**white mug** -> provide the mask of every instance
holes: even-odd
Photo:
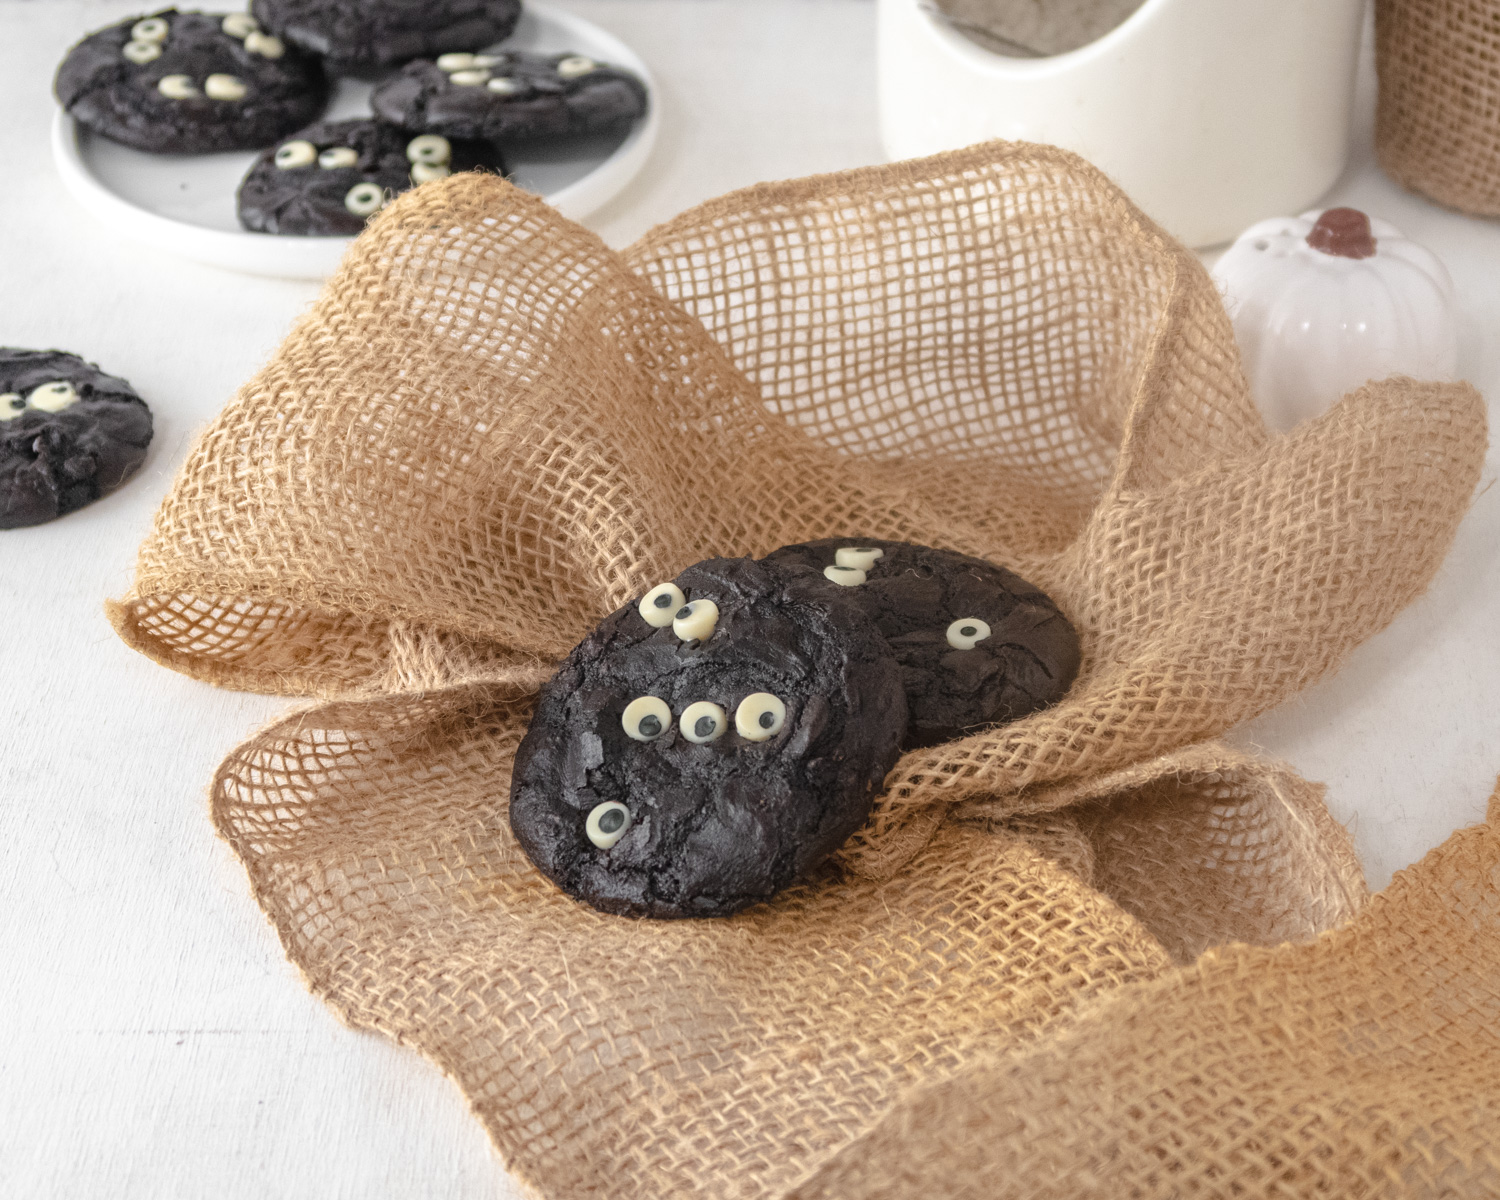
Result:
[[[1146,0],[1122,24],[1080,49],[1044,58],[1004,57],[979,46],[922,7],[922,0],[879,0],[879,99],[882,140],[892,159],[918,157],[995,138],[1051,143],[1075,151],[1109,174],[1147,214],[1191,247],[1223,243],[1261,217],[1307,208],[1334,183],[1348,158],[1354,85],[1364,0]]]

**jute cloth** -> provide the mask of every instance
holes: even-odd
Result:
[[[1376,151],[1382,167],[1397,181],[1446,205],[1472,214],[1500,215],[1500,0],[1375,0],[1378,89]]]
[[[1304,942],[1353,918],[1365,898],[1359,866],[1315,785],[1211,740],[1324,674],[1424,588],[1444,555],[1477,478],[1486,439],[1482,404],[1470,387],[1396,379],[1369,385],[1285,438],[1269,438],[1248,399],[1224,311],[1203,269],[1087,164],[1053,148],[995,143],[927,160],[753,188],[683,213],[620,254],[502,181],[466,175],[416,189],[374,220],[307,317],[201,438],[168,496],[113,620],[127,642],[167,665],[221,685],[325,697],[252,738],[228,757],[213,782],[213,815],[309,985],[351,1023],[418,1046],[458,1080],[512,1170],[547,1197],[765,1196],[782,1192],[875,1126],[901,1095],[1054,1036],[1075,1011],[1226,943]],[[698,559],[837,534],[912,539],[994,558],[1047,588],[1081,631],[1085,666],[1064,702],[1016,724],[902,758],[869,825],[826,867],[776,900],[726,921],[649,923],[606,917],[567,900],[531,868],[510,838],[505,813],[511,764],[538,682],[598,618]]]
[[[841,1151],[786,1200],[879,1200],[1013,1196],[1081,1200],[1147,1196],[1443,1198],[1488,1200],[1500,1194],[1500,795],[1496,792],[1485,825],[1461,831],[1395,879],[1352,923],[1310,944],[1264,948],[1237,944],[1209,951],[1194,966],[1115,991],[1045,1043],[967,1066],[952,1078],[911,1092],[870,1132]]]

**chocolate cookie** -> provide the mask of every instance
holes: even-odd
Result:
[[[521,15],[521,0],[253,0],[252,11],[269,29],[290,43],[324,58],[328,69],[339,75],[370,75],[419,57],[429,57],[451,51],[473,51],[509,37]]]
[[[767,898],[825,858],[862,823],[896,756],[907,718],[898,669],[880,635],[843,589],[746,559],[713,559],[690,568],[604,620],[572,653],[544,689],[516,757],[510,801],[511,828],[533,864],[571,895],[605,912],[664,918],[726,916]]]
[[[928,745],[962,736],[982,726],[1014,720],[1059,701],[1071,685],[1080,664],[1079,642],[1071,625],[1046,594],[1011,572],[980,559],[906,543],[839,538],[786,547],[769,554],[764,562],[822,579],[848,593],[877,626],[900,663],[912,722],[904,746]]]
[[[104,373],[75,355],[63,352],[0,348],[0,529],[36,525],[81,508],[121,484],[142,464],[152,436],[152,414],[127,382]]]
[[[274,234],[313,235],[358,234],[368,218],[394,195],[422,182],[446,177],[454,171],[484,166],[504,173],[505,167],[498,150],[489,143],[448,139],[435,134],[414,134],[378,121],[357,119],[318,123],[297,132],[280,145],[262,153],[240,185],[237,198],[240,223],[247,229]]]
[[[577,54],[538,54],[515,52],[487,55],[446,54],[435,61],[411,62],[401,73],[377,87],[371,98],[372,109],[381,118],[410,129],[432,130],[450,136],[511,141],[621,132],[647,111],[646,86],[632,73]]]
[[[263,147],[316,118],[327,102],[327,85],[319,62],[265,33],[248,14],[181,13],[168,8],[91,34],[72,48],[58,69],[54,87],[57,98],[76,121],[103,136],[147,152],[198,153]]]

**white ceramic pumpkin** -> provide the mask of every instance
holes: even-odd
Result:
[[[1211,271],[1225,295],[1252,394],[1271,428],[1283,430],[1327,410],[1344,394],[1367,381],[1400,373],[1426,379],[1452,379],[1457,367],[1457,321],[1453,282],[1437,256],[1403,237],[1392,225],[1345,207],[1258,222],[1242,234]]]

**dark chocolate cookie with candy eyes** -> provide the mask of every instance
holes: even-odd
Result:
[[[66,352],[0,348],[0,530],[39,524],[81,508],[115,488],[136,471],[144,460],[153,432],[151,412],[129,384]]]
[[[148,152],[198,153],[263,147],[314,119],[325,106],[329,92],[320,62],[261,30],[255,19],[244,13],[218,14],[182,12],[169,8],[92,33],[72,48],[58,69],[54,87],[58,100],[79,123],[105,137]]]
[[[767,556],[765,563],[825,581],[827,586],[846,592],[876,624],[900,663],[912,722],[904,746],[928,745],[956,738],[988,725],[1014,720],[1059,701],[1071,685],[1080,665],[1080,644],[1073,626],[1044,592],[1003,567],[959,553],[904,543],[839,538],[784,547]]]
[[[647,111],[648,96],[644,83],[632,73],[582,55],[508,52],[489,54],[447,54],[434,61],[415,61],[375,89],[370,102],[377,116],[406,128],[436,131],[452,137],[487,138],[504,142],[622,132]]]
[[[452,51],[471,51],[508,38],[519,20],[522,0],[253,0],[252,11],[273,31],[292,44],[324,58],[330,71],[340,75],[372,75],[418,57],[428,57]]]
[[[878,631],[847,595],[821,578],[792,577],[751,559],[713,559],[690,568],[604,620],[572,653],[543,690],[515,761],[509,814],[512,830],[531,861],[567,893],[605,912],[660,918],[727,916],[768,898],[824,859],[863,822],[898,752],[907,716],[899,669]]]
[[[322,236],[359,233],[370,216],[397,194],[417,184],[446,177],[454,171],[485,167],[503,173],[506,167],[498,150],[491,143],[449,139],[437,134],[413,134],[379,121],[359,119],[314,124],[265,152],[255,162],[240,185],[237,200],[240,223],[249,230],[275,234]]]

